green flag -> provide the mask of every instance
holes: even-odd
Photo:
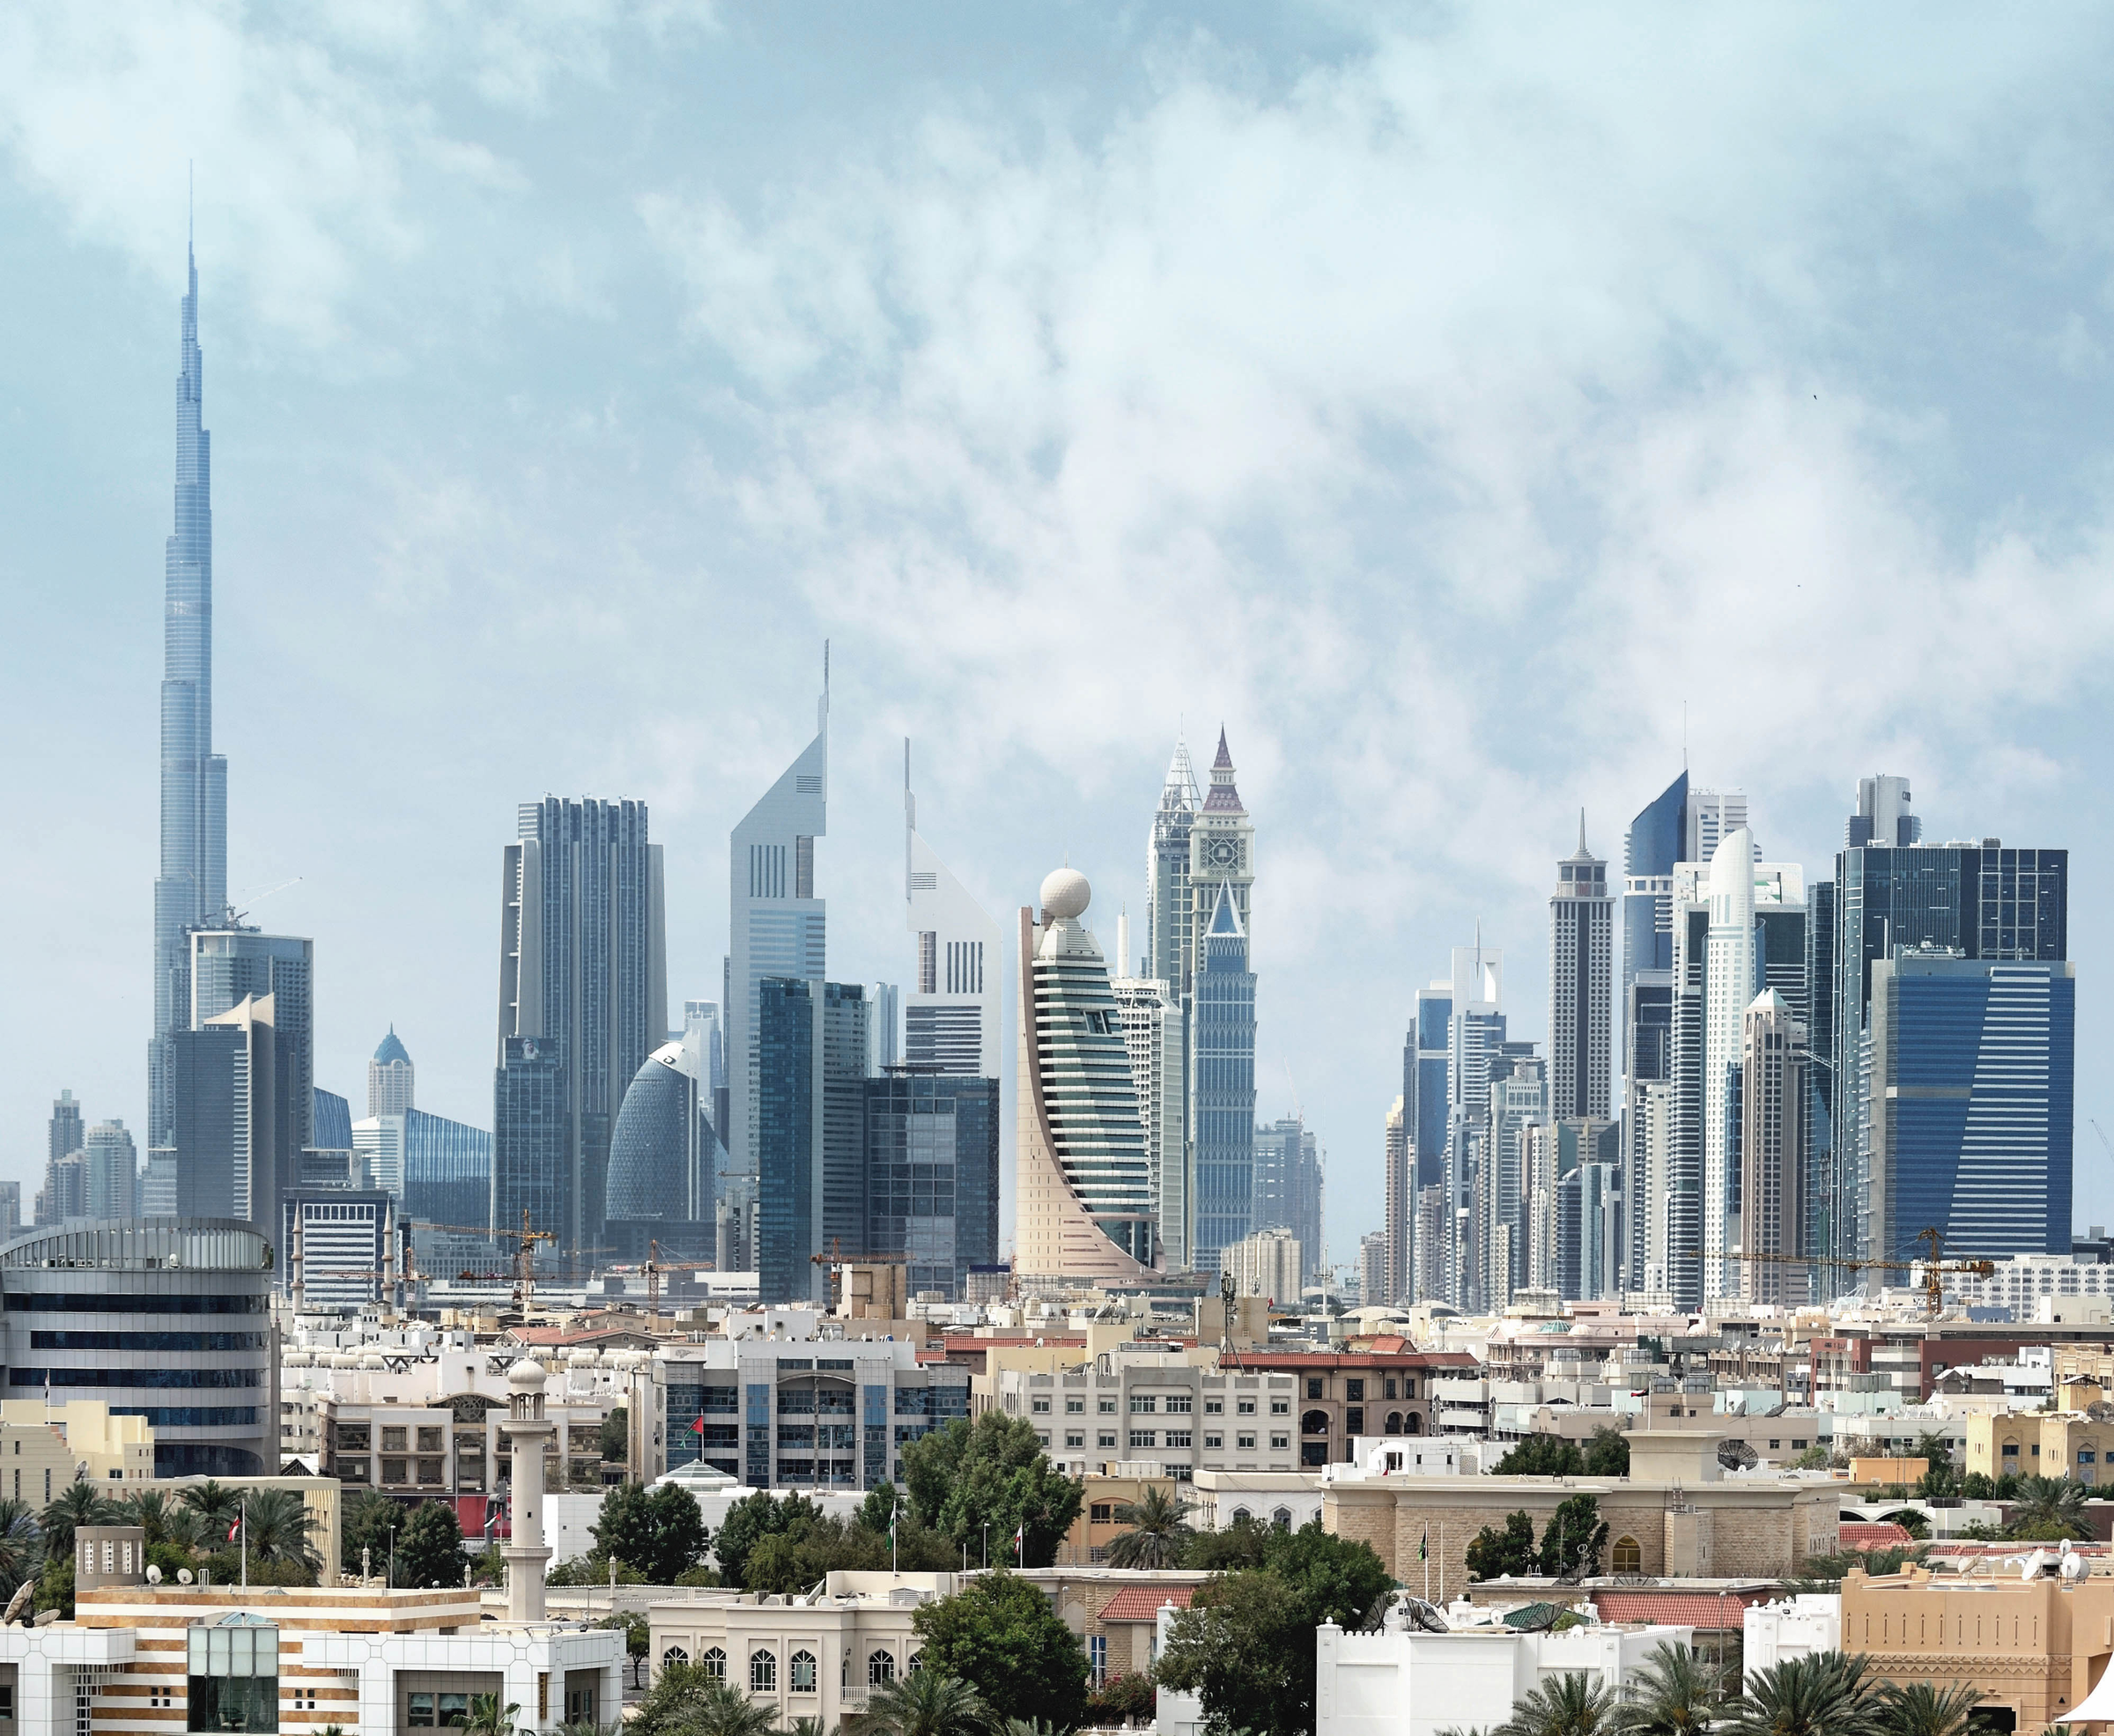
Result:
[[[1428,1543],[1429,1533],[1427,1525],[1420,1540],[1418,1558],[1421,1562],[1428,1559]]]

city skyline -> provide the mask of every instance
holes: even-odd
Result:
[[[1066,856],[1092,878],[1104,951],[1120,909],[1144,927],[1139,841],[1177,734],[1201,752],[1223,716],[1264,835],[1257,1120],[1303,1109],[1329,1157],[1336,1258],[1378,1222],[1382,1132],[1413,993],[1475,921],[1512,958],[1512,1031],[1547,1044],[1541,901],[1576,816],[1634,814],[1686,759],[1701,787],[1744,789],[1765,854],[1822,877],[1859,777],[1908,776],[1930,839],[1985,835],[2073,853],[2080,1047],[2097,1041],[2103,825],[2074,799],[2102,715],[2095,566],[2048,550],[2094,540],[2096,508],[2067,499],[2103,438],[2094,424],[2045,488],[2025,457],[1988,465],[1971,380],[1892,373],[1891,306],[1823,249],[1805,250],[1828,322],[1777,299],[1751,350],[1719,333],[1726,386],[1675,383],[1650,330],[1568,349],[1553,370],[1564,385],[1617,363],[1618,425],[1560,429],[1556,480],[1621,510],[1624,536],[1578,550],[1603,598],[1640,571],[1665,574],[1563,647],[1532,625],[1554,533],[1546,523],[1447,504],[1414,572],[1354,552],[1319,585],[1311,632],[1266,600],[1284,567],[1235,536],[1223,505],[1149,480],[1209,547],[1195,578],[1175,576],[1158,529],[1127,506],[1120,523],[1148,542],[1135,590],[1110,591],[1100,556],[972,541],[909,561],[871,479],[828,471],[792,388],[814,342],[842,343],[838,309],[793,308],[732,369],[688,351],[672,371],[699,388],[728,380],[822,477],[828,535],[795,528],[751,447],[714,425],[692,482],[741,521],[725,536],[669,507],[695,403],[590,385],[614,342],[592,299],[632,306],[639,279],[572,286],[433,369],[470,410],[422,444],[421,318],[450,343],[468,329],[434,268],[462,257],[432,231],[429,180],[373,196],[426,215],[400,296],[361,299],[388,254],[378,230],[351,226],[329,267],[209,153],[200,173],[201,348],[213,353],[218,556],[213,747],[241,767],[226,851],[266,930],[314,941],[317,1084],[358,1099],[366,1059],[393,1020],[421,1061],[421,1101],[479,1126],[490,1119],[489,853],[519,793],[590,791],[648,802],[669,855],[669,1001],[718,998],[727,830],[797,749],[819,641],[837,646],[832,820],[817,870],[835,916],[832,979],[902,983],[899,739],[911,734],[946,861],[985,911],[1010,912]],[[44,1109],[70,1087],[93,1119],[149,1130],[137,1039],[153,1030],[137,960],[152,931],[138,885],[155,873],[155,558],[169,528],[168,316],[185,287],[177,185],[146,186],[162,209],[95,207],[77,167],[37,153],[33,122],[7,145],[22,292],[41,341],[7,366],[26,415],[53,437],[23,469],[11,568],[33,603],[24,642],[69,647],[16,684],[40,751],[11,773],[25,807],[50,817],[24,848],[18,892],[53,918],[24,969],[48,1031],[13,1011],[0,1171],[33,1189]],[[724,344],[759,311],[697,274],[696,233],[713,195],[661,187],[647,241],[704,336],[665,323],[655,342]],[[578,478],[552,491],[568,584],[517,555],[552,524],[543,507],[447,456],[448,441],[482,440],[514,462],[501,383]],[[1717,454],[1815,539],[1787,541],[1682,468],[1623,469],[1624,454]],[[1337,161],[1362,162],[1319,98],[1274,90],[1215,126],[1296,116]],[[1941,129],[1993,102],[2006,138],[2027,136],[2017,60],[1938,105]],[[2051,393],[2092,377],[2093,314],[2064,355],[2003,352]],[[1300,549],[1375,502],[1358,492],[1348,514],[1268,495],[1263,516]],[[1178,110],[1145,91],[1134,122],[1077,121],[1145,161]],[[1070,574],[1094,632],[1062,644],[1022,613],[1013,571],[1040,612]],[[1423,454],[1470,451],[1493,430],[1447,401],[1411,443]],[[1107,499],[1123,499],[1093,427],[1065,418],[1054,440]],[[798,243],[765,209],[728,207],[733,233],[781,266]],[[1553,755],[1543,728],[1617,695],[1584,754]],[[1353,42],[1325,55],[1393,100],[1387,43]],[[1473,24],[1430,49],[1466,96],[1478,98]],[[2114,1182],[2087,1145],[2078,1168],[2078,1216],[2109,1216]],[[1904,644],[1878,591],[1909,584],[1963,606],[1921,609]],[[1578,676],[1578,697],[1519,698],[1535,655]],[[1782,716],[1829,705],[1821,741],[1756,725],[1770,701]],[[615,562],[580,558],[642,503],[640,538]],[[842,183],[801,164],[787,196],[824,211]],[[1711,593],[1772,607],[1767,631],[1733,630]],[[576,714],[518,707],[562,666]],[[609,448],[642,443],[652,489],[624,484]],[[49,35],[22,60],[78,81]],[[1796,497],[1770,494],[1776,458],[1794,451]],[[935,364],[944,354],[884,332],[883,351]],[[1142,645],[1150,682],[1121,676],[1116,647]],[[1933,432],[1904,445],[1875,431],[1921,415]],[[1439,377],[1423,364],[1386,388],[1410,399]],[[1222,91],[1209,64],[1185,63],[1182,90]],[[1944,306],[1967,274],[1940,270],[1921,285]],[[1859,344],[1829,350],[1815,334],[1848,316]],[[927,186],[932,166],[907,145],[891,165]],[[2034,76],[2072,88],[2039,35]],[[1253,454],[1238,446],[1224,480],[1252,486]],[[1635,684],[1623,633],[1660,673]],[[697,158],[711,187],[739,179],[721,158]],[[492,132],[476,111],[440,123],[471,137]],[[2088,1074],[2076,1116],[2109,1119]],[[1482,381],[1502,366],[1478,347],[1463,364]],[[1886,668],[1837,648],[1887,642]],[[1393,629],[1377,602],[1415,593]],[[553,215],[553,248],[586,237]],[[1744,249],[1705,244],[1714,270]]]

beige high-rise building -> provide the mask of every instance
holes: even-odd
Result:
[[[1287,1230],[1262,1230],[1230,1245],[1222,1252],[1222,1269],[1231,1274],[1237,1296],[1261,1296],[1277,1304],[1296,1304],[1301,1295],[1303,1251],[1299,1240]]]
[[[1800,1306],[1808,1301],[1808,1268],[1785,1261],[1807,1252],[1800,1234],[1806,1171],[1805,1113],[1807,1030],[1775,990],[1764,989],[1745,1012],[1741,1053],[1740,1149],[1741,1252],[1752,1257],[1740,1262],[1742,1298],[1749,1301]]]
[[[1080,921],[1091,899],[1086,877],[1068,868],[1049,874],[1040,888],[1040,909],[1019,911],[1016,1274],[1029,1287],[1055,1280],[1138,1282],[1154,1276],[1155,1214],[1146,1143],[1120,1008],[1098,944]]]
[[[1407,1306],[1414,1300],[1414,1268],[1415,1251],[1416,1158],[1409,1128],[1406,1126],[1404,1098],[1398,1095],[1386,1119],[1382,1278],[1379,1294],[1367,1294],[1365,1303]]]

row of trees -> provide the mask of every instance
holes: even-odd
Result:
[[[1578,1577],[1600,1572],[1609,1526],[1600,1518],[1596,1496],[1582,1494],[1568,1497],[1554,1511],[1537,1545],[1531,1517],[1522,1510],[1509,1514],[1502,1529],[1484,1525],[1467,1546],[1465,1562],[1472,1577],[1486,1581],[1504,1576]]]
[[[1967,1736],[1980,1693],[1965,1685],[1875,1683],[1866,1678],[1866,1659],[1833,1651],[1784,1662],[1759,1673],[1743,1692],[1725,1683],[1716,1666],[1684,1645],[1659,1646],[1622,1699],[1582,1673],[1567,1674],[1518,1701],[1508,1721],[1487,1732],[1449,1732],[1446,1736],[1702,1736],[1706,1731],[1716,1736]]]

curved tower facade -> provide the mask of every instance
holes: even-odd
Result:
[[[171,1123],[170,1080],[173,1035],[190,1024],[189,930],[221,918],[225,909],[225,762],[211,747],[211,628],[212,612],[210,435],[202,426],[203,359],[197,339],[197,277],[194,252],[188,260],[188,292],[181,305],[174,528],[165,552],[165,672],[161,689],[159,869],[154,896],[153,1036],[151,1044],[148,1141],[152,1148],[168,1145]]]
[[[1078,920],[1088,907],[1091,890],[1083,875],[1061,868],[1043,882],[1040,912],[1019,912],[1020,962],[1016,1271],[1023,1277],[1139,1282],[1154,1278],[1154,1212],[1146,1145],[1120,1012],[1100,948]]]
[[[1759,987],[1753,834],[1743,825],[1726,834],[1711,856],[1708,886],[1709,908],[1703,1009],[1703,1247],[1708,1256],[1739,1248],[1741,1243],[1739,1132],[1732,1089],[1733,1071],[1741,1060],[1745,1015]],[[1707,1257],[1704,1265],[1704,1296],[1708,1298],[1740,1293],[1738,1262]]]
[[[710,1216],[709,1171],[704,1162],[696,1081],[686,1070],[684,1044],[673,1040],[658,1048],[639,1067],[625,1094],[612,1134],[607,1185],[607,1216],[610,1221],[695,1221]]]

